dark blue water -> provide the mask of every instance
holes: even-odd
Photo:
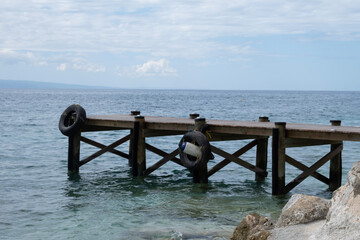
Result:
[[[143,115],[153,115],[177,117],[185,117],[195,112],[208,119],[257,120],[259,116],[268,116],[271,121],[328,124],[330,119],[341,119],[343,125],[360,126],[360,92],[307,92],[265,91],[205,91],[163,90],[18,90],[0,89],[0,233],[1,239],[228,239],[235,227],[247,213],[254,212],[276,218],[292,193],[303,193],[328,198],[332,196],[323,183],[309,178],[284,197],[271,196],[271,163],[268,167],[269,176],[264,183],[256,183],[252,172],[233,164],[229,165],[211,177],[208,186],[194,184],[188,171],[173,163],[168,163],[144,179],[132,177],[126,160],[108,153],[81,167],[79,178],[67,177],[67,139],[58,131],[58,120],[65,108],[74,103],[82,105],[89,115],[122,113],[126,114],[133,110],[140,110]],[[328,152],[329,146],[287,149],[287,153],[309,166]],[[346,174],[354,162],[360,160],[360,142],[345,142],[343,154],[343,182],[347,181]],[[106,145],[129,133],[123,130],[113,132],[87,133],[83,134]],[[150,138],[148,142],[168,152],[176,148],[181,136]],[[229,152],[236,151],[248,141],[232,141],[214,144]],[[80,156],[85,157],[99,150],[82,143]],[[298,170],[287,165],[287,182],[299,174]],[[254,164],[256,154],[252,150],[241,158]],[[159,160],[158,156],[147,153],[148,165]],[[327,176],[329,167],[327,163],[319,171]],[[223,159],[216,157],[209,165],[213,165]],[[129,146],[125,144],[118,149],[126,152]]]

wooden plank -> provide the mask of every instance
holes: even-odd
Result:
[[[248,151],[255,146],[256,146],[257,140],[254,140],[244,146],[240,149],[234,153],[232,155],[235,157],[240,157],[240,156]],[[226,158],[220,162],[213,167],[213,168],[208,171],[208,177],[209,177],[227,165],[232,162],[228,159]]]
[[[211,146],[212,152],[221,156],[244,167],[250,170],[266,177],[267,176],[267,172],[253,165],[252,165],[245,161],[226,152],[212,145]]]
[[[286,156],[286,162],[295,167],[303,171],[307,171],[309,168],[305,165],[299,162],[293,158],[287,155]],[[329,178],[328,178],[321,174],[315,171],[316,172],[311,173],[310,175],[315,178],[324,183],[328,185],[330,182]]]
[[[342,151],[342,145],[338,147],[331,152],[327,154],[314,164],[301,174],[288,184],[285,186],[282,192],[284,194],[289,192],[290,191],[299,184],[311,174],[314,172],[332,158]]]
[[[169,154],[153,165],[144,171],[144,175],[146,176],[150,174],[154,171],[159,168],[166,163],[172,159],[179,154],[179,153],[178,149],[175,149],[174,151]]]
[[[82,136],[81,136],[80,140],[88,144],[102,149],[106,147],[106,145],[104,145],[95,141]],[[117,155],[127,159],[129,159],[129,154],[124,153],[115,149],[112,149],[108,151],[110,152]]]
[[[150,151],[163,157],[167,156],[169,154],[153,146],[150,146],[152,145],[146,143],[145,145],[146,149]],[[169,160],[174,161],[172,162],[176,163],[181,166],[183,166],[181,162],[181,160],[175,157]]]
[[[146,138],[149,137],[156,137],[165,136],[182,135],[186,133],[187,132],[182,131],[178,131],[164,130],[155,130],[145,129],[145,131],[144,133]]]
[[[302,139],[286,138],[285,141],[285,146],[286,148],[299,147],[314,146],[318,145],[337,144],[339,143],[339,141],[327,140],[308,139]]]
[[[106,147],[102,149],[88,157],[80,161],[80,166],[81,166],[100,156],[106,152],[107,152],[122,144],[130,139],[130,135],[128,135],[118,140]]]

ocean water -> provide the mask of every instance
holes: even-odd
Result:
[[[186,117],[195,112],[208,119],[257,120],[259,116],[268,116],[271,121],[328,124],[331,119],[341,119],[343,125],[360,126],[360,92],[246,91],[200,91],[178,90],[86,90],[0,89],[0,239],[228,239],[239,222],[249,213],[257,212],[275,219],[279,216],[281,209],[292,194],[301,193],[330,198],[332,194],[323,183],[311,178],[307,179],[288,194],[280,197],[271,195],[271,150],[269,150],[269,177],[262,183],[255,182],[253,173],[235,164],[231,164],[209,178],[209,185],[193,184],[188,170],[169,162],[146,178],[133,178],[126,159],[107,153],[80,168],[80,174],[76,176],[67,176],[67,138],[58,131],[59,117],[66,107],[74,103],[82,104],[88,115],[126,113],[139,109],[143,115]],[[329,146],[287,149],[287,153],[305,164],[310,165],[328,152]],[[343,153],[343,184],[346,180],[346,175],[353,163],[360,160],[360,142],[345,142]],[[105,144],[109,144],[127,134],[127,130],[95,133],[84,133],[85,136]],[[150,138],[149,143],[169,152],[176,148],[181,136]],[[229,152],[234,152],[249,141],[216,142],[215,145]],[[81,156],[85,157],[99,150],[86,144],[81,144]],[[287,165],[287,182],[298,175],[299,171]],[[253,149],[241,158],[254,164],[255,155]],[[153,154],[147,153],[148,166],[161,158]],[[329,163],[318,171],[328,176]],[[217,156],[208,165],[213,165],[223,159]],[[117,149],[127,152],[129,146],[125,144]]]

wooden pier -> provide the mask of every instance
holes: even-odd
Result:
[[[209,170],[207,164],[192,172],[194,183],[208,183],[208,178],[230,163],[234,163],[254,172],[256,181],[263,181],[268,174],[267,170],[269,137],[272,137],[272,194],[277,195],[284,194],[290,191],[310,175],[329,186],[329,190],[335,190],[341,185],[342,169],[342,160],[341,155],[343,147],[343,141],[360,141],[360,127],[341,126],[341,121],[337,120],[333,121],[328,125],[302,124],[279,122],[270,122],[267,117],[260,117],[258,121],[242,121],[214,120],[199,118],[199,114],[190,114],[190,118],[178,118],[147,116],[140,116],[140,111],[133,111],[127,115],[108,115],[88,116],[81,128],[69,137],[68,160],[68,169],[70,173],[78,172],[80,167],[106,152],[110,152],[129,160],[133,176],[144,176],[148,175],[169,161],[183,165],[178,157],[179,153],[178,147],[169,153],[150,145],[146,142],[146,138],[175,135],[183,135],[190,131],[199,130],[206,124],[210,142],[236,140],[253,139],[232,154],[211,145],[211,152],[224,158]],[[309,167],[286,154],[286,148],[312,146],[316,145],[329,145],[329,152]],[[127,130],[129,134],[107,146],[82,136],[81,132],[100,131],[111,131],[113,130]],[[80,161],[80,145],[81,141],[99,148],[100,150]],[[286,169],[286,163],[300,169],[303,173],[285,185]],[[254,164],[245,161],[239,157],[256,146],[256,160]],[[146,150],[154,153],[160,156],[159,161],[153,165],[148,167],[146,163]],[[318,169],[330,160],[330,168],[328,177],[317,172]],[[114,148],[129,141],[129,153],[122,152]]]

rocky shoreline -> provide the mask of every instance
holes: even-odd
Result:
[[[266,217],[253,213],[245,217],[235,230],[230,240],[331,240],[356,240],[360,239],[360,162],[356,162],[348,174],[348,180],[346,184],[342,186],[333,193],[333,197],[329,200],[316,197],[299,194],[294,194],[283,208],[279,219],[275,221]]]

